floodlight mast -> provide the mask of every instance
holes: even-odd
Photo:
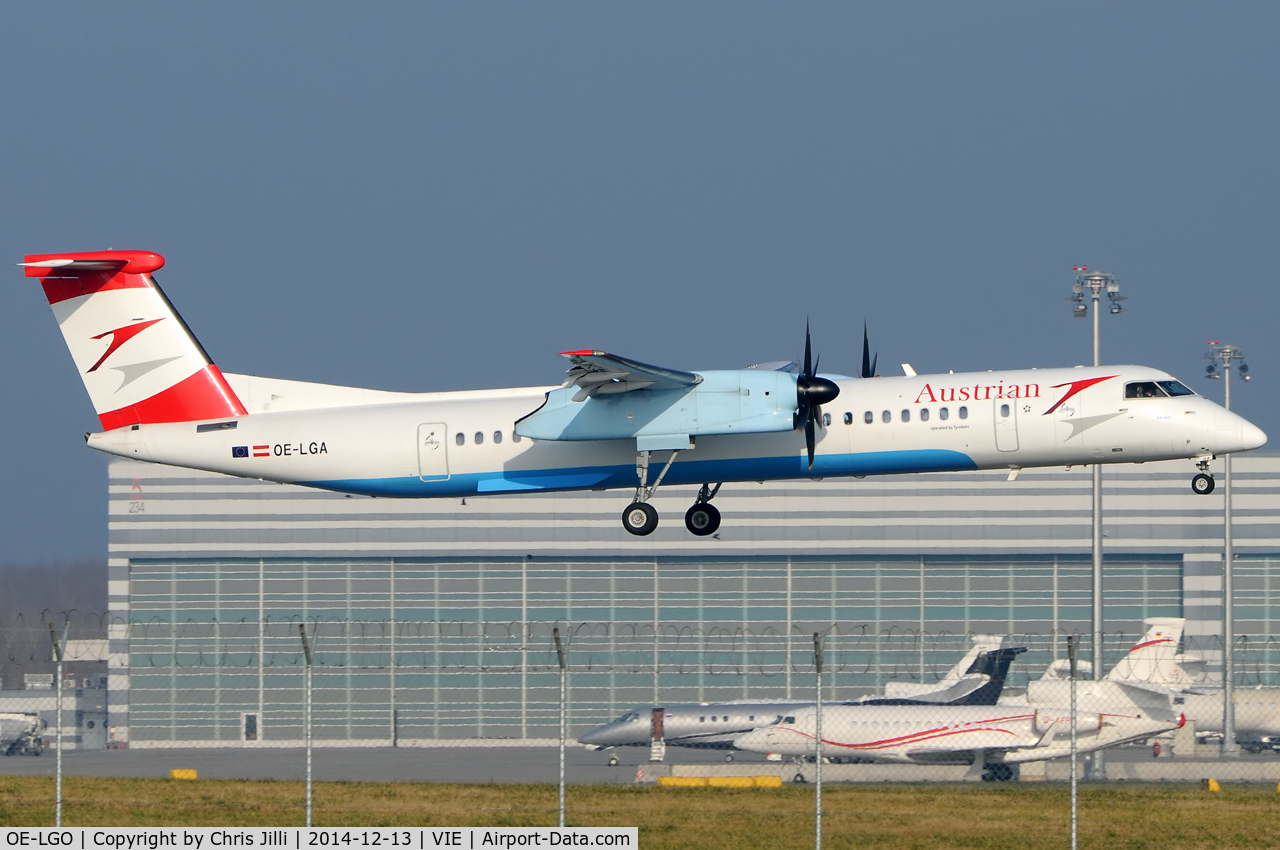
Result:
[[[1231,453],[1224,456],[1224,554],[1223,575],[1224,579],[1223,620],[1224,651],[1223,656],[1223,738],[1221,744],[1221,755],[1225,757],[1239,756],[1239,749],[1236,742],[1234,708],[1234,608],[1232,500]],[[1248,382],[1251,376],[1242,351],[1238,346],[1209,340],[1210,349],[1203,357],[1211,362],[1205,371],[1208,379],[1224,379],[1224,407],[1230,411],[1231,399],[1231,363],[1239,360],[1238,371],[1242,380]],[[1215,369],[1216,362],[1221,362],[1221,376]]]
[[[1102,679],[1103,673],[1103,545],[1101,465],[1094,463],[1092,467],[1092,627],[1091,632],[1093,679]],[[1100,366],[1100,298],[1104,291],[1110,303],[1109,312],[1114,315],[1125,312],[1119,302],[1126,300],[1120,293],[1120,287],[1113,274],[1090,270],[1087,266],[1073,266],[1077,276],[1072,287],[1073,295],[1068,299],[1074,303],[1072,314],[1078,318],[1085,318],[1090,311],[1085,297],[1087,292],[1093,304],[1092,366]],[[1095,767],[1102,763],[1102,750],[1094,754]]]

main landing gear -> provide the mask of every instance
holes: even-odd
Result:
[[[697,536],[707,536],[717,532],[721,522],[721,515],[717,508],[710,503],[722,485],[718,482],[712,489],[705,482],[701,487],[695,504],[689,508],[685,515],[685,522],[687,530]]]
[[[1191,485],[1193,492],[1199,495],[1207,495],[1213,492],[1215,488],[1215,481],[1212,475],[1208,473],[1210,459],[1200,459],[1197,463],[1197,468],[1201,471],[1192,478]]]
[[[649,502],[674,462],[679,451],[674,450],[652,485],[648,484],[648,475],[650,460],[650,451],[642,451],[638,454],[636,468],[639,482],[633,502],[622,512],[622,523],[626,531],[637,536],[650,535],[657,527],[659,519],[657,511]],[[717,532],[721,522],[720,512],[710,503],[722,485],[718,483],[712,487],[708,484],[703,484],[694,505],[686,512],[685,519],[686,528],[696,536],[706,536]]]

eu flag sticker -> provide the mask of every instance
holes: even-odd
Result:
[[[247,446],[237,446],[232,448],[232,458],[245,458],[249,457],[249,451]]]

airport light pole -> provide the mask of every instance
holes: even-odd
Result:
[[[1094,679],[1101,679],[1103,674],[1103,547],[1101,465],[1096,463],[1092,465],[1092,637],[1092,674]],[[1092,366],[1100,366],[1100,295],[1105,291],[1109,301],[1109,312],[1114,315],[1124,311],[1119,302],[1127,299],[1119,294],[1119,286],[1112,274],[1089,270],[1087,266],[1075,266],[1076,278],[1072,288],[1073,315],[1078,318],[1086,318],[1090,310],[1085,298],[1091,299],[1093,308]]]
[[[1223,675],[1224,696],[1223,713],[1223,739],[1221,745],[1221,755],[1225,757],[1237,756],[1239,751],[1235,738],[1234,705],[1234,622],[1233,551],[1231,454],[1224,455],[1224,574],[1223,627],[1224,634]],[[1241,361],[1237,368],[1242,380],[1247,382],[1250,378],[1248,366],[1243,362],[1244,355],[1240,347],[1211,340],[1210,349],[1204,356],[1210,363],[1206,370],[1206,377],[1212,379],[1220,378],[1215,364],[1221,362],[1221,376],[1224,382],[1224,408],[1231,410],[1231,365],[1233,361]]]

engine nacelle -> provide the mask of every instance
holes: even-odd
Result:
[[[564,387],[548,392],[543,406],[516,423],[516,434],[540,440],[589,440],[775,432],[793,431],[797,399],[797,376],[784,372],[753,370],[699,372],[703,380],[694,387],[600,394],[577,400],[582,394],[578,387]]]

